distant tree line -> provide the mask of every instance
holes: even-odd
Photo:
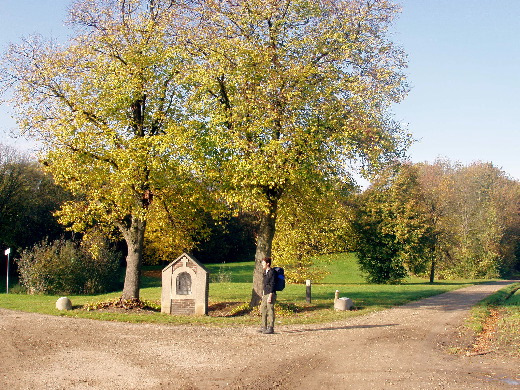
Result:
[[[403,164],[389,168],[381,174],[370,188],[358,196],[354,220],[355,246],[361,267],[371,281],[379,283],[398,282],[410,274],[429,275],[431,283],[436,278],[462,277],[475,278],[490,278],[510,275],[519,270],[520,238],[520,183],[510,178],[502,171],[489,163],[476,163],[466,166],[445,161],[438,161],[432,164]]]
[[[53,179],[50,175],[43,172],[40,165],[37,161],[9,146],[0,144],[0,244],[2,248],[12,248],[13,254],[25,248],[32,246],[46,238],[55,239],[65,234],[64,228],[58,222],[53,214],[60,208],[64,201],[70,199],[70,194],[55,184]]]

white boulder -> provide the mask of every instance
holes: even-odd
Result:
[[[70,299],[66,297],[62,297],[58,299],[56,303],[56,309],[61,310],[72,310],[72,304]]]

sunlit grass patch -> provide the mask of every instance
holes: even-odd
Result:
[[[500,319],[497,324],[496,334],[497,346],[502,350],[513,356],[520,357],[520,289],[505,302],[502,308]]]
[[[114,308],[112,303],[119,300],[122,292],[88,296],[69,296],[73,305],[73,311],[59,311],[54,307],[59,296],[14,294],[0,294],[0,307],[16,310],[48,314],[115,321],[161,323],[178,325],[183,324],[208,324],[221,326],[249,325],[258,323],[258,308],[248,308],[251,296],[254,262],[247,262],[205,265],[213,276],[210,280],[209,289],[209,316],[177,316],[160,313],[162,266],[145,267],[143,271],[140,300],[149,303],[147,309],[141,307],[136,309]],[[287,284],[285,290],[278,293],[277,304],[277,324],[295,324],[331,322],[403,304],[415,300],[463,287],[478,282],[474,280],[457,280],[431,284],[425,279],[411,278],[405,283],[397,285],[376,285],[366,283],[362,277],[354,254],[343,254],[326,255],[317,262],[328,270],[328,275],[321,281],[312,283],[312,300],[309,304],[306,300],[306,286],[302,284]],[[354,301],[354,311],[335,311],[333,305],[336,289],[341,297],[349,297]]]

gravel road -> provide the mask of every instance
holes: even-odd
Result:
[[[27,389],[231,389],[370,389],[520,389],[520,360],[493,353],[470,355],[450,353],[452,347],[461,343],[460,329],[470,306],[511,282],[501,282],[473,286],[368,315],[330,324],[279,327],[274,335],[259,335],[253,327],[236,327],[228,328],[116,323],[18,312],[0,309],[0,389],[10,390]]]

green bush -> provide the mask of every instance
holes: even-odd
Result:
[[[110,291],[118,287],[119,274],[120,254],[109,248],[108,243],[98,247],[95,256],[86,248],[71,241],[61,239],[50,243],[42,242],[29,249],[25,250],[17,261],[20,277],[20,282],[30,294],[96,294]]]

